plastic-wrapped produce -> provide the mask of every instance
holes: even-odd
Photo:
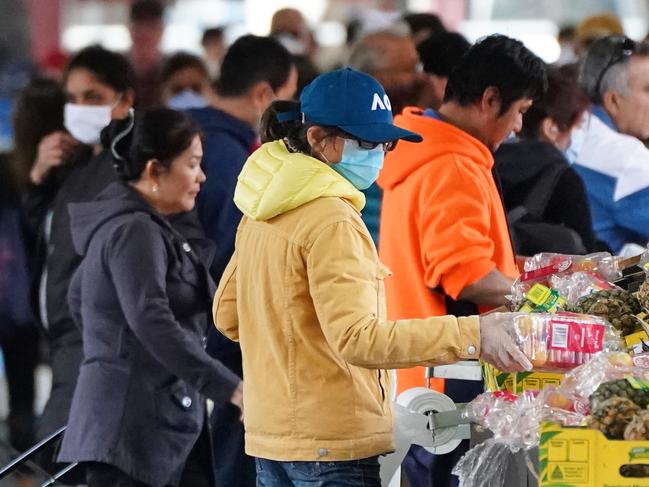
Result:
[[[465,408],[464,415],[473,422],[487,428],[493,433],[493,437],[469,450],[454,468],[453,473],[459,477],[461,487],[505,487],[505,477],[506,467],[513,455],[523,451],[528,457],[528,466],[533,475],[538,477],[529,453],[538,444],[540,436],[539,427],[542,421],[550,421],[566,426],[584,426],[588,424],[603,430],[610,435],[625,435],[630,438],[642,438],[649,432],[649,417],[642,409],[644,403],[649,404],[649,392],[632,389],[634,380],[642,385],[645,379],[649,379],[649,369],[636,366],[631,356],[623,352],[598,353],[587,363],[569,372],[561,386],[540,391],[526,391],[519,395],[504,392],[486,393],[479,396]],[[594,416],[591,406],[593,395],[597,400],[597,392],[602,400],[593,406],[598,408]],[[630,386],[609,383],[631,379]]]
[[[515,317],[513,324],[514,328],[514,333],[522,350],[532,363],[536,371],[563,371],[572,369],[587,362],[597,353],[603,351],[614,351],[621,350],[622,344],[619,336],[611,325],[604,320],[598,317],[568,313],[559,314],[521,314]]]
[[[514,308],[518,310],[525,304],[526,298],[535,285],[542,285],[555,291],[569,305],[573,304],[580,298],[595,291],[606,290],[615,288],[609,283],[622,275],[619,266],[620,259],[603,252],[584,256],[576,256],[548,253],[541,253],[527,259],[524,267],[524,271],[514,284],[512,288],[511,302]]]
[[[622,276],[619,267],[620,257],[616,257],[606,252],[600,252],[581,256],[569,255],[550,253],[540,253],[525,260],[524,272],[527,278],[537,277],[564,272],[591,272],[597,274],[607,281],[612,281]]]

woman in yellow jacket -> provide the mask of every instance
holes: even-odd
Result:
[[[393,126],[389,99],[376,79],[351,69],[342,69],[319,76],[303,92],[299,102],[274,102],[262,119],[263,145],[249,157],[239,177],[234,199],[244,215],[238,230],[234,254],[222,278],[214,303],[215,326],[230,339],[240,341],[243,355],[246,452],[257,459],[257,486],[323,485],[380,486],[378,456],[393,450],[392,421],[389,376],[383,369],[420,365],[431,366],[481,357],[503,370],[525,370],[532,367],[505,330],[509,314],[459,318],[448,316],[396,321],[386,321],[383,280],[391,273],[379,260],[374,244],[359,214],[366,202],[361,191],[376,179],[385,153],[400,139],[417,143],[421,138],[416,134]]]

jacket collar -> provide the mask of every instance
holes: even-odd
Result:
[[[264,144],[248,158],[238,178],[234,199],[236,206],[248,217],[254,220],[264,221],[294,209],[321,197],[338,197],[348,201],[359,213],[365,205],[365,196],[347,180],[323,162],[305,154],[289,152],[282,141],[275,141]]]
[[[618,133],[619,131],[613,120],[601,105],[594,105],[592,108],[592,113],[601,121],[607,126]]]

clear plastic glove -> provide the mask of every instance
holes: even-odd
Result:
[[[480,317],[481,351],[481,358],[485,361],[493,365],[500,370],[504,372],[528,371],[532,369],[532,364],[516,343],[512,335],[513,325],[513,321],[518,313],[492,313]]]

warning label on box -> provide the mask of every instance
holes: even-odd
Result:
[[[571,463],[562,463],[560,464],[549,464],[548,468],[549,476],[549,480],[554,481],[562,481],[576,483],[588,483],[588,467],[586,464],[582,465]]]

